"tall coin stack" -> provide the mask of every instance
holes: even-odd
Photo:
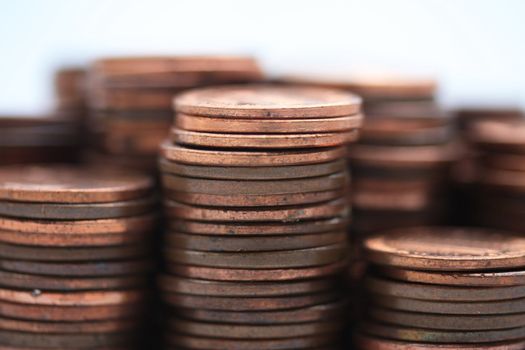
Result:
[[[0,168],[0,347],[7,349],[85,349],[134,348],[140,343],[152,266],[150,259],[152,231],[156,218],[153,213],[155,200],[151,196],[153,181],[149,177],[101,169],[77,168],[62,166],[12,166]]]
[[[364,322],[355,338],[358,350],[397,349],[428,350],[455,349],[516,350],[525,348],[525,237],[481,229],[442,227],[419,227],[382,233],[367,239],[365,243],[366,257],[373,266],[365,282],[371,304],[368,308],[368,319]]]
[[[338,273],[344,270],[347,251],[346,228],[349,221],[349,207],[345,198],[349,182],[345,163],[346,143],[355,141],[361,121],[359,98],[348,93],[325,89],[261,86],[254,85],[211,88],[192,91],[179,96],[175,102],[177,114],[169,139],[161,147],[161,165],[165,207],[169,223],[165,236],[164,251],[166,273],[159,279],[163,297],[170,310],[166,316],[166,341],[170,348],[201,349],[303,349],[337,344],[343,326],[344,304],[337,290]]]
[[[210,56],[183,57],[146,57],[112,58],[98,60],[92,66],[89,73],[89,93],[92,112],[90,124],[94,151],[89,155],[94,161],[108,159],[123,166],[144,170],[152,171],[156,169],[158,145],[167,137],[172,117],[172,100],[175,95],[189,88],[210,85],[251,82],[262,79],[262,74],[254,59],[246,57]]]

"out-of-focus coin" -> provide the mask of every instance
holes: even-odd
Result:
[[[5,345],[19,347],[36,347],[54,349],[64,347],[69,349],[80,348],[98,348],[107,346],[124,345],[129,345],[133,343],[133,336],[125,333],[85,334],[48,334],[26,333],[15,331],[0,330],[0,344]]]

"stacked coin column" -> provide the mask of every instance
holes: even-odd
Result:
[[[525,349],[525,239],[518,235],[481,229],[436,227],[420,227],[381,233],[365,241],[366,258],[372,266],[365,282],[370,302],[367,321],[363,322],[355,338],[358,350],[395,349],[436,350],[442,349],[487,350],[514,349]]]
[[[355,140],[361,120],[359,98],[347,93],[323,89],[287,88],[255,86],[210,88],[186,93],[176,99],[177,117],[169,139],[162,146],[161,168],[166,213],[169,219],[169,226],[165,235],[164,252],[166,272],[159,281],[166,306],[166,342],[169,348],[206,349],[299,349],[338,344],[345,309],[337,285],[339,273],[344,270],[347,251],[346,230],[349,219],[349,209],[346,198],[349,180],[344,159],[346,154],[345,144]]]
[[[156,218],[153,213],[155,200],[151,197],[153,181],[148,177],[100,169],[76,168],[61,166],[38,167],[34,166],[0,167],[0,347],[8,349],[91,349],[136,348],[140,343],[152,268],[150,243]]]

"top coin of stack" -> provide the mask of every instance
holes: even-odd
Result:
[[[252,82],[262,80],[262,73],[254,59],[248,57],[222,56],[140,57],[102,59],[95,62],[89,72],[89,88],[90,106],[93,111],[91,125],[95,145],[99,152],[106,155],[120,156],[116,159],[123,165],[151,170],[154,166],[159,143],[166,137],[171,123],[172,100],[175,95],[189,88],[217,84]]]
[[[369,320],[361,326],[361,334],[356,337],[358,349],[412,349],[416,350],[459,349],[525,349],[525,238],[516,235],[479,229],[436,227],[421,227],[387,232],[368,238],[365,242],[366,257],[374,268],[367,277],[366,285],[372,304],[368,309]]]
[[[231,86],[196,90],[182,94],[174,101],[177,113],[170,139],[161,146],[161,168],[169,228],[165,236],[165,256],[167,272],[160,281],[166,303],[177,309],[177,318],[170,316],[167,338],[170,345],[193,349],[241,348],[246,349],[301,349],[335,344],[342,326],[341,317],[344,308],[336,287],[336,276],[345,266],[348,207],[345,197],[348,184],[345,161],[346,149],[344,145],[356,138],[361,121],[359,98],[348,93],[323,89],[262,86]]]

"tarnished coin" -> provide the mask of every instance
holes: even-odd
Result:
[[[52,166],[45,167],[35,166],[14,166],[0,169],[0,200],[55,203],[96,203],[122,201],[134,199],[147,195],[152,190],[153,180],[147,176],[114,170],[84,167]]]
[[[0,344],[5,345],[19,347],[36,347],[44,349],[56,349],[62,347],[70,349],[81,348],[102,348],[108,346],[127,345],[131,345],[135,337],[131,334],[121,333],[92,334],[88,333],[84,334],[49,334],[25,333],[14,331],[0,330]]]
[[[23,304],[43,305],[64,306],[96,306],[120,304],[130,304],[139,302],[144,300],[146,296],[144,290],[107,291],[96,291],[66,292],[62,293],[58,292],[24,291],[13,290],[2,288],[0,290],[0,300],[7,302]]]
[[[414,228],[399,229],[371,237],[365,241],[365,247],[367,259],[375,264],[393,266],[410,269],[459,271],[464,270],[486,270],[502,268],[517,268],[525,265],[525,238],[507,233],[481,229],[434,227],[420,227]]]
[[[43,322],[11,319],[5,318],[0,318],[0,330],[27,332],[33,334],[51,334],[55,333],[64,334],[87,334],[91,333],[98,334],[123,332],[136,330],[139,324],[138,320],[131,320],[127,319],[113,320],[77,322]]]
[[[257,86],[233,86],[201,89],[181,94],[175,100],[175,109],[180,113],[210,116],[216,116],[226,118],[236,118],[243,117],[264,119],[279,118],[321,118],[349,115],[359,112],[361,103],[361,99],[355,95],[338,90],[315,88],[309,88],[296,86],[292,87],[285,87],[261,85]]]

